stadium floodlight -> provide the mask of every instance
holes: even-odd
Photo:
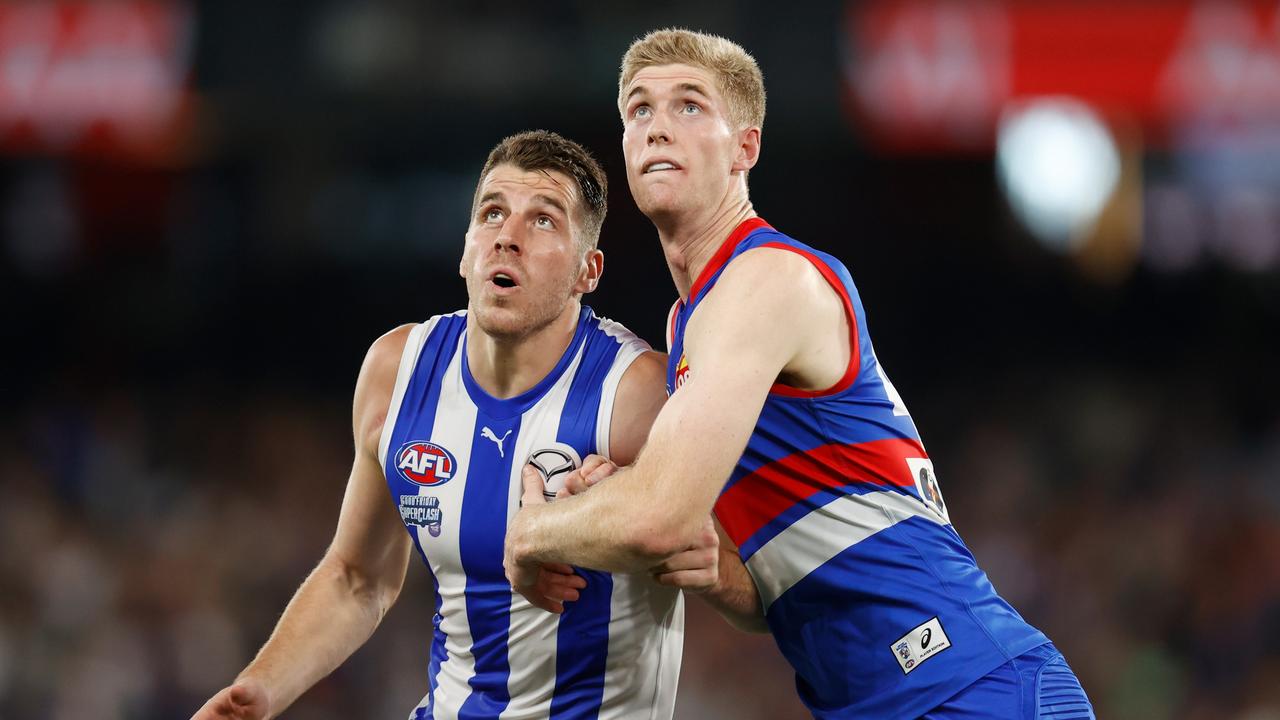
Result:
[[[1062,253],[1075,251],[1089,235],[1118,182],[1121,168],[1119,151],[1107,126],[1087,104],[1070,97],[1052,97],[1019,103],[1006,109],[1001,118],[997,143],[997,170],[1000,182],[1016,217],[1047,247]]]

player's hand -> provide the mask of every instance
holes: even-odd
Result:
[[[599,482],[616,472],[617,466],[603,456],[592,454],[584,459],[581,467],[574,470],[564,477],[564,487],[555,493],[557,499],[582,493]]]
[[[193,715],[192,720],[263,720],[269,716],[269,701],[266,689],[261,682],[249,677],[238,680],[232,685],[218,692],[201,708]]]
[[[508,530],[504,552],[504,569],[513,589],[535,606],[556,614],[564,613],[563,603],[577,600],[581,589],[586,587],[586,580],[574,572],[572,567],[565,564],[532,562],[522,557],[519,548],[525,522],[526,513],[522,511],[516,513]],[[526,465],[522,471],[523,492],[521,502],[522,508],[546,503],[542,475],[532,466]]]
[[[660,584],[674,586],[695,593],[705,593],[714,589],[719,579],[719,538],[712,520],[709,515],[693,544],[683,551],[671,557],[651,570],[654,580]]]

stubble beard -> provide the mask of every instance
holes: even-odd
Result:
[[[504,298],[500,298],[479,307],[472,299],[470,314],[474,316],[479,329],[491,337],[506,342],[515,342],[534,335],[545,329],[561,316],[571,303],[573,295],[569,287],[559,288],[525,304],[527,308],[522,311],[516,303]]]

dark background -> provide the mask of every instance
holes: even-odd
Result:
[[[879,357],[909,405],[938,469],[954,522],[1002,593],[1065,652],[1103,718],[1280,718],[1280,267],[1265,248],[1280,247],[1280,210],[1251,235],[1263,260],[1245,268],[1230,261],[1228,230],[1176,268],[1141,251],[1118,271],[1099,275],[1071,256],[1042,247],[1011,211],[996,175],[993,146],[889,148],[853,116],[841,73],[852,46],[841,28],[860,5],[658,2],[627,10],[596,3],[220,2],[180,5],[179,49],[168,56],[181,79],[182,109],[162,140],[142,151],[112,135],[111,122],[71,138],[0,125],[0,329],[5,341],[0,397],[0,718],[184,718],[244,666],[330,538],[351,456],[349,395],[366,348],[382,331],[465,306],[465,288],[456,271],[472,191],[487,150],[504,135],[533,127],[551,128],[593,149],[612,179],[602,287],[586,301],[659,346],[673,290],[651,226],[634,208],[625,184],[615,99],[618,60],[632,38],[658,26],[683,25],[723,34],[745,45],[761,63],[770,95],[761,162],[749,179],[757,212],[786,233],[844,259],[857,281]],[[737,635],[691,597],[678,718],[803,718],[789,671],[768,638]],[[403,717],[425,691],[431,594],[416,564],[399,603],[367,647],[299,703],[288,718]],[[1228,155],[1151,137],[1133,149],[1147,182],[1211,198],[1204,167],[1280,209],[1280,183],[1233,176]],[[1250,155],[1265,167],[1280,167],[1280,114],[1261,113]],[[1130,239],[1146,249],[1160,220],[1144,190],[1145,222]],[[1216,211],[1204,227],[1230,227],[1231,213]]]

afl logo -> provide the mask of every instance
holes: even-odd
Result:
[[[418,485],[427,486],[434,486],[442,484],[452,478],[456,471],[456,462],[452,454],[441,446],[425,441],[409,441],[400,448],[395,457],[396,467],[400,475],[407,480]]]
[[[682,355],[676,369],[674,387],[678,390],[688,379],[690,370],[686,355]]]

